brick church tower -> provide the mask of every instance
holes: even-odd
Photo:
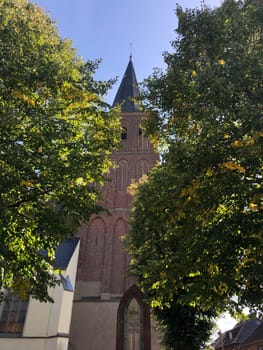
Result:
[[[128,276],[127,271],[129,263],[129,258],[124,248],[121,237],[125,235],[129,228],[129,214],[131,203],[131,197],[127,192],[127,188],[133,180],[138,180],[143,174],[148,172],[158,159],[158,155],[154,151],[148,140],[143,134],[140,124],[143,116],[133,99],[139,92],[135,73],[131,57],[115,98],[113,105],[122,104],[122,123],[123,129],[120,149],[112,154],[112,159],[117,166],[109,174],[110,180],[103,188],[103,196],[102,205],[109,210],[110,215],[104,214],[92,217],[89,223],[81,227],[80,232],[81,244],[71,326],[70,350],[159,350],[156,339],[156,335],[150,324],[150,313],[148,307],[143,303],[142,294],[134,278]]]

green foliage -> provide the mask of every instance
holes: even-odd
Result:
[[[179,18],[178,39],[173,42],[174,53],[165,53],[166,72],[157,71],[145,82],[144,103],[148,116],[145,123],[148,132],[164,149],[162,164],[155,168],[147,181],[139,185],[135,198],[132,219],[132,229],[126,241],[132,258],[132,271],[138,276],[153,308],[171,307],[171,301],[174,295],[178,296],[177,303],[186,307],[195,307],[204,311],[214,309],[217,314],[227,309],[233,313],[245,307],[263,309],[263,259],[263,242],[262,149],[263,127],[262,123],[263,63],[263,40],[262,36],[263,8],[262,2],[251,0],[241,1],[227,0],[219,8],[212,10],[204,6],[199,10],[183,10],[178,6],[177,13]]]
[[[106,173],[111,165],[109,158],[110,150],[117,146],[120,133],[119,118],[115,111],[109,112],[102,96],[111,85],[111,81],[105,82],[95,81],[93,77],[99,62],[83,62],[76,54],[69,41],[60,39],[55,25],[41,9],[25,0],[1,0],[0,5],[0,171],[0,261],[1,273],[0,288],[8,289],[23,296],[28,293],[42,300],[48,300],[47,286],[53,286],[56,281],[51,269],[55,249],[61,240],[75,233],[80,223],[89,219],[90,215],[100,209],[97,203],[100,194],[95,184],[102,184]],[[42,251],[48,253],[44,257]]]
[[[209,340],[210,334],[215,324],[210,320],[216,314],[212,311],[203,312],[191,306],[183,306],[179,304],[175,300],[170,307],[154,308],[154,314],[156,317],[159,325],[159,329],[163,335],[163,342],[167,350],[177,349],[178,350],[199,350],[200,348],[204,348],[206,342]]]

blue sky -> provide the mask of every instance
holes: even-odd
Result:
[[[174,31],[178,25],[175,10],[177,1],[184,8],[191,8],[200,7],[201,0],[85,0],[33,0],[39,5],[56,21],[61,36],[72,40],[73,46],[84,60],[93,60],[99,58],[103,60],[97,72],[97,79],[107,79],[118,76],[119,79],[107,97],[107,102],[112,103],[121,79],[128,63],[130,52],[130,45],[132,42],[132,56],[138,82],[140,82],[152,73],[154,67],[164,68],[162,53],[171,50],[170,42],[175,39]],[[231,328],[236,322],[227,315],[218,322],[221,332]],[[206,4],[213,8],[221,4],[222,0],[206,0]]]
[[[56,22],[61,36],[65,38],[70,38],[79,55],[86,60],[102,58],[102,62],[97,73],[97,79],[107,79],[118,76],[119,80],[107,97],[108,102],[112,103],[121,79],[128,63],[130,52],[130,45],[132,42],[132,49],[133,61],[138,81],[140,82],[152,73],[154,67],[164,67],[162,53],[171,50],[170,42],[176,37],[174,31],[178,25],[175,10],[177,1],[184,8],[191,8],[200,7],[201,0],[85,0],[31,0],[45,9]],[[212,7],[221,5],[222,0],[206,0],[206,4]]]

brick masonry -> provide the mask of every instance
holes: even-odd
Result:
[[[120,149],[112,154],[112,158],[117,167],[110,170],[109,181],[103,188],[103,197],[102,204],[112,215],[104,214],[93,217],[87,225],[83,225],[80,230],[81,244],[77,280],[77,287],[86,283],[92,283],[97,286],[94,290],[93,295],[89,291],[89,296],[98,297],[102,297],[106,295],[110,298],[123,295],[128,288],[134,283],[134,279],[127,276],[127,271],[129,262],[129,258],[124,248],[121,237],[128,233],[129,225],[129,212],[131,205],[131,196],[128,194],[127,189],[131,182],[138,180],[145,172],[146,174],[158,160],[158,156],[154,151],[152,146],[142,132],[140,125],[143,114],[139,112],[132,113],[123,113],[122,124],[127,132],[127,138],[122,140]],[[85,292],[80,290],[76,294],[80,299],[86,297]]]
[[[129,227],[129,216],[132,199],[127,189],[131,182],[139,179],[143,174],[148,172],[158,160],[158,156],[154,151],[147,138],[143,135],[140,124],[144,115],[136,111],[122,114],[122,122],[124,133],[120,148],[112,154],[112,159],[116,165],[109,173],[109,180],[103,187],[102,205],[109,211],[110,215],[104,214],[93,216],[88,224],[82,225],[79,231],[80,241],[80,250],[77,277],[72,314],[69,346],[69,350],[123,350],[127,345],[124,340],[128,338],[124,334],[125,317],[124,306],[128,307],[131,297],[142,298],[136,287],[136,278],[128,276],[129,257],[125,250],[121,237],[127,234]],[[155,330],[154,322],[150,322],[150,313],[146,305],[142,304],[144,319],[142,325],[142,340],[144,350],[160,350],[159,337]],[[142,303],[142,299],[137,301]]]

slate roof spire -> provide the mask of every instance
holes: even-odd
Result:
[[[139,111],[139,109],[133,99],[139,96],[139,90],[137,81],[132,61],[132,55],[130,55],[130,59],[120,85],[113,103],[113,106],[116,106],[118,104],[122,104],[121,111],[124,112],[135,112]]]

